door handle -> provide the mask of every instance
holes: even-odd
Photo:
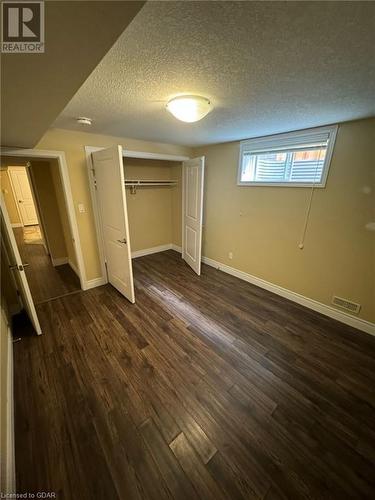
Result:
[[[127,244],[127,242],[126,238],[124,238],[121,240],[118,239],[117,241],[120,243]]]
[[[18,264],[13,265],[9,265],[9,269],[13,271],[15,270],[22,271],[24,270],[24,268],[29,266],[29,263],[24,263],[26,264],[16,265]]]
[[[23,203],[23,201],[22,200],[18,200],[19,203]]]

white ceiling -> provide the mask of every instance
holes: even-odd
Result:
[[[375,2],[149,2],[142,9],[80,89],[53,126],[71,129],[79,128],[73,120],[78,116],[88,116],[94,120],[91,132],[192,146],[241,139],[360,118],[375,115]],[[169,98],[182,93],[203,95],[211,99],[215,109],[205,118],[194,124],[178,122],[163,108]]]

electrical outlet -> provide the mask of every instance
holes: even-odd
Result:
[[[233,254],[234,253],[230,252],[228,254],[229,259],[232,260],[233,258]]]
[[[86,209],[85,211],[85,207],[83,203],[79,203],[78,206],[79,213],[85,213]]]

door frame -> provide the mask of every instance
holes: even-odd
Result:
[[[99,256],[102,274],[101,279],[103,283],[108,283],[104,255],[104,247],[98,205],[96,196],[95,181],[93,174],[93,169],[91,153],[99,151],[111,146],[111,145],[102,147],[90,146],[85,146],[86,162],[89,181],[91,199],[92,203],[95,225],[99,252]],[[122,146],[123,153],[123,157],[145,159],[163,160],[181,162],[188,161],[190,157],[181,155],[177,155],[128,150]],[[182,199],[184,199],[184,182],[182,182]]]
[[[65,204],[67,210],[69,227],[72,235],[73,247],[76,255],[78,276],[79,277],[81,289],[85,290],[91,287],[87,282],[81,244],[79,234],[77,220],[74,208],[74,204],[66,159],[64,151],[28,149],[23,149],[1,148],[0,153],[5,156],[15,157],[32,158],[55,159],[57,162],[62,183]]]

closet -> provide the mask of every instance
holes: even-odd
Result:
[[[90,179],[93,185],[92,194],[100,252],[105,278],[131,302],[135,303],[132,263],[132,258],[143,255],[172,248],[181,249],[182,257],[199,276],[201,265],[201,253],[203,198],[204,158],[189,159],[184,157],[128,151],[119,146],[114,146],[106,149],[86,148],[87,153],[91,152]]]

